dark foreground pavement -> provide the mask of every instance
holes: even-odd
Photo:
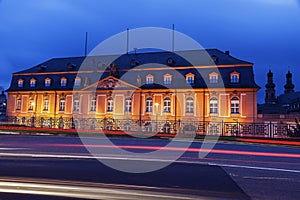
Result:
[[[21,179],[26,182],[27,178],[19,178],[22,177],[32,178],[30,182],[40,179],[50,181],[60,180],[75,182],[86,183],[85,186],[98,187],[95,183],[107,184],[107,187],[111,189],[111,185],[121,185],[127,189],[134,191],[144,190],[150,192],[163,192],[173,196],[186,195],[193,199],[199,199],[202,197],[215,197],[219,199],[250,199],[222,168],[217,166],[211,166],[199,164],[174,163],[163,169],[153,172],[136,174],[121,172],[107,167],[96,160],[66,160],[62,159],[58,160],[40,159],[17,159],[1,159],[0,172],[0,176],[5,178],[6,181],[13,181],[16,177],[19,183]],[[12,197],[16,196],[20,199],[39,199],[36,197],[28,198],[28,194],[21,197],[16,194],[4,194],[0,199],[15,199]],[[117,161],[120,162],[135,162],[138,165],[145,161]],[[146,186],[143,188],[129,187],[131,186]]]

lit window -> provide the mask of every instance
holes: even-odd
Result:
[[[166,74],[165,76],[164,74],[164,84],[171,84],[172,80],[172,76],[170,74]]]
[[[51,79],[50,78],[46,78],[45,81],[45,87],[50,87],[51,85]]]
[[[171,99],[168,97],[164,99],[164,112],[168,112],[167,113],[171,112]]]
[[[193,113],[194,111],[194,101],[192,97],[188,97],[186,100],[186,113]]]
[[[210,113],[213,114],[217,114],[218,112],[218,102],[217,98],[211,98],[210,101]]]
[[[59,111],[64,111],[65,109],[65,99],[63,98],[61,98],[59,104]]]
[[[48,111],[49,105],[49,99],[47,98],[45,99],[44,100],[44,106],[43,111]]]
[[[30,79],[30,87],[35,87],[36,85],[36,79]]]
[[[211,72],[213,73],[209,74],[209,82],[212,83],[218,83],[218,74],[215,72]]]
[[[125,112],[131,112],[132,102],[131,98],[126,98],[125,101]]]
[[[67,79],[65,78],[61,78],[61,87],[66,87],[67,85]]]
[[[28,110],[32,111],[34,108],[34,99],[32,98],[30,98],[29,102],[29,106]]]
[[[75,80],[75,81],[74,85],[77,86],[81,86],[81,78],[80,77],[76,77]]]
[[[230,75],[230,79],[231,83],[239,83],[239,73],[237,72],[232,72]]]
[[[113,105],[114,107],[113,103],[113,99],[111,96],[109,99],[108,97],[107,104],[107,112],[113,112]]]
[[[154,79],[153,75],[147,75],[146,78],[146,84],[153,84],[154,83]]]
[[[90,110],[91,112],[95,112],[96,110],[96,104],[97,102],[95,97],[94,96],[91,100],[91,105]]]
[[[153,102],[152,98],[150,97],[146,99],[146,112],[152,112]]]
[[[231,100],[231,113],[234,114],[238,114],[239,112],[239,99],[237,97],[233,97]]]
[[[73,111],[75,112],[79,112],[79,99],[74,99],[73,106]]]
[[[23,87],[24,83],[24,80],[23,79],[19,79],[18,82],[18,87]]]
[[[191,73],[188,73],[186,76],[186,80],[187,84],[194,84],[194,79],[195,75]]]
[[[16,110],[21,110],[21,106],[22,102],[21,98],[18,98],[17,101],[17,106]]]

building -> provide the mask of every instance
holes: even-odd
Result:
[[[292,74],[289,70],[286,75],[286,83],[284,86],[284,93],[277,96],[276,95],[275,85],[273,81],[273,74],[270,69],[267,75],[268,82],[265,86],[265,103],[258,105],[258,120],[264,122],[269,122],[284,123],[282,122],[293,123],[295,120],[295,118],[299,118],[300,110],[300,92],[294,92],[294,85],[292,81]]]
[[[4,95],[4,91],[2,91],[2,93],[0,95],[0,121],[3,121],[5,118],[6,114],[6,110],[7,98],[5,94]]]
[[[203,133],[220,131],[220,126],[215,126],[213,122],[218,123],[255,122],[257,118],[257,92],[259,88],[255,82],[252,63],[240,60],[230,55],[229,51],[223,52],[217,49],[209,49],[205,50],[199,50],[175,52],[161,52],[133,53],[117,56],[100,56],[57,58],[52,59],[26,70],[18,72],[13,74],[11,84],[7,90],[8,96],[7,115],[12,122],[38,127],[74,128],[87,129],[146,131],[171,132],[196,130]]]

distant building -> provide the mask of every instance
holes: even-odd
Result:
[[[0,115],[5,115],[6,114],[6,110],[7,98],[5,94],[4,95],[4,91],[2,91],[0,95]]]
[[[284,93],[276,97],[275,85],[273,82],[273,74],[270,69],[267,75],[268,79],[267,83],[265,86],[266,90],[265,91],[265,103],[258,105],[258,118],[260,121],[281,122],[294,122],[295,118],[300,118],[300,92],[295,92],[294,89],[295,86],[292,82],[292,74],[289,70],[286,75],[286,83],[284,86]]]
[[[213,121],[226,122],[255,122],[257,118],[257,92],[259,88],[254,79],[253,64],[233,57],[227,52],[222,52],[216,49],[206,49],[208,50],[184,51],[180,55],[187,55],[195,59],[197,65],[193,66],[175,52],[132,53],[119,56],[111,63],[105,63],[111,56],[83,57],[55,58],[42,63],[29,69],[22,71],[13,74],[11,84],[8,90],[8,100],[7,115],[14,122],[39,127],[76,128],[86,128],[108,130],[136,130],[136,126],[142,126],[144,131],[175,132],[179,130],[186,130],[193,129],[204,132],[209,131],[203,125]],[[84,71],[79,71],[79,67],[83,64],[87,66]],[[209,58],[197,59],[202,57],[208,52]],[[127,71],[131,71],[130,77],[125,76]],[[88,63],[84,63],[85,59],[89,59]],[[78,116],[82,120],[77,120]]]

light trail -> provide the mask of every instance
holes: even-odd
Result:
[[[62,147],[79,147],[84,148],[82,147],[91,148],[117,148],[128,149],[145,150],[158,151],[156,150],[171,151],[181,151],[188,152],[205,153],[226,154],[233,155],[231,154],[237,155],[258,156],[276,157],[295,158],[300,158],[300,154],[281,153],[265,152],[249,151],[227,150],[214,149],[194,148],[170,147],[152,146],[141,146],[119,145],[105,145],[97,144],[93,145],[73,144],[39,144],[39,146],[43,146]]]

